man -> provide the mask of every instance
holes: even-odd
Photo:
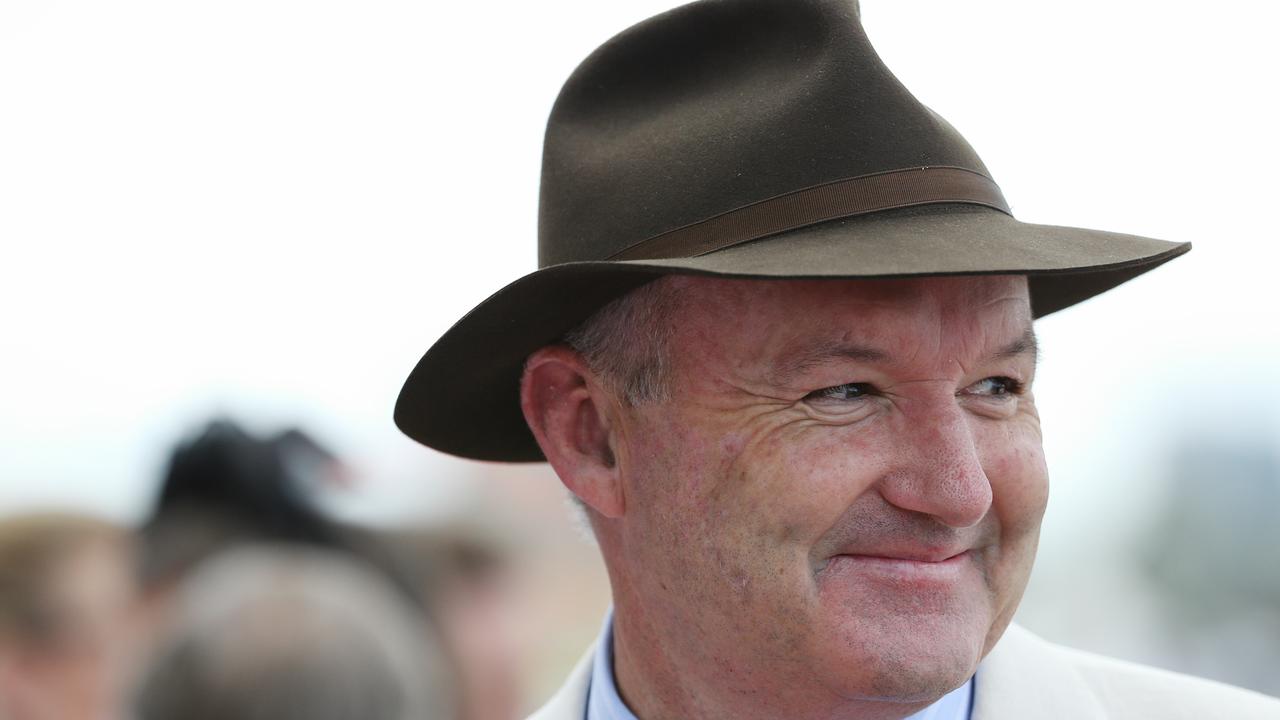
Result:
[[[1186,251],[1188,246],[1103,232],[1016,222],[978,156],[946,122],[916,101],[881,64],[864,35],[853,0],[707,0],[663,14],[618,35],[592,54],[566,82],[547,125],[538,244],[542,269],[502,289],[456,325],[427,353],[407,381],[397,406],[397,422],[411,437],[449,453],[486,460],[547,461],[586,509],[609,573],[615,607],[598,644],[537,718],[925,718],[1280,717],[1280,705],[1258,695],[1055,648],[1009,624],[1031,568],[1048,489],[1032,387],[1037,353],[1032,320],[1109,289]]]
[[[173,619],[139,687],[136,715],[143,720],[224,720],[257,718],[323,720],[430,720],[455,718],[454,674],[440,642],[393,584],[374,568],[347,554],[301,546],[245,544],[204,562],[181,587]]]
[[[25,513],[0,518],[0,718],[7,720],[106,720],[119,716],[133,654],[131,626],[134,591],[131,581],[132,543],[125,529],[91,516],[62,512]]]

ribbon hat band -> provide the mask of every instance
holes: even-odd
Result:
[[[993,180],[975,171],[952,166],[924,166],[876,173],[830,182],[756,202],[640,241],[607,258],[617,261],[699,256],[783,232],[822,222],[898,208],[941,203],[963,203],[987,206],[1011,215],[1001,191]]]

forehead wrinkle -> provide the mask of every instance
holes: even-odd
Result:
[[[1022,336],[989,357],[1034,354],[1034,336],[1030,329],[1030,309],[1027,294],[1008,287],[992,287],[996,278],[984,278],[981,286],[966,287],[956,278],[903,281],[860,280],[834,286],[825,281],[689,278],[689,297],[696,295],[697,301],[684,303],[685,321],[677,324],[686,348],[679,354],[680,364],[705,370],[718,365],[721,372],[747,379],[753,376],[778,387],[816,366],[839,361],[867,364],[915,363],[941,351],[949,334],[958,331],[969,336],[967,341],[989,346],[990,335],[1005,336],[998,330],[1010,320],[1025,328]],[[815,327],[803,308],[819,303],[838,306],[843,333],[833,327]],[[1024,306],[1025,312],[1006,313],[1003,319],[978,320],[997,306],[1011,302]],[[906,316],[916,318],[916,333],[906,342],[891,331]],[[854,338],[848,322],[854,319],[867,338]],[[989,356],[985,348],[975,346],[969,353],[975,359]],[[932,322],[919,324],[921,315],[932,317]],[[833,296],[826,291],[833,286],[841,290]],[[769,346],[781,347],[778,353],[766,352]],[[964,278],[965,286],[975,282]]]
[[[845,339],[832,339],[822,340],[815,345],[793,352],[784,354],[769,370],[769,378],[771,382],[781,385],[785,385],[797,376],[814,367],[836,360],[845,360],[859,363],[876,364],[887,362],[890,356],[887,352],[868,346],[851,342]]]
[[[782,355],[769,369],[768,380],[778,385],[785,385],[806,371],[830,362],[847,361],[862,364],[885,365],[894,363],[894,355],[872,346],[851,341],[846,338],[828,338],[806,347]],[[1014,359],[1028,355],[1034,363],[1038,357],[1038,342],[1033,328],[1029,324],[1017,338],[1001,347],[991,354],[990,360]],[[908,364],[916,361],[924,350],[921,342],[912,343],[911,352],[902,360]],[[940,325],[934,327],[937,335],[929,337],[937,344],[936,351],[944,344],[943,336],[947,331]],[[964,365],[960,358],[956,358],[956,362]]]

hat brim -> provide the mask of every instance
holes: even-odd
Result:
[[[536,349],[555,342],[610,301],[658,277],[674,273],[758,279],[882,279],[921,276],[1016,274],[1028,276],[1033,314],[1038,318],[1097,295],[1190,250],[1190,244],[1094,230],[1023,223],[1003,213],[975,206],[931,206],[826,222],[698,257],[616,262],[573,262],[548,267],[514,281],[481,303],[451,328],[428,350],[408,377],[395,406],[395,424],[412,439],[446,453],[477,460],[531,462],[545,459],[523,419],[519,401],[519,385],[525,359]]]

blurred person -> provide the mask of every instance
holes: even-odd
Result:
[[[151,631],[165,624],[172,594],[190,571],[208,559],[237,546],[264,542],[287,543],[345,553],[373,562],[413,600],[422,601],[417,589],[374,532],[337,523],[325,515],[312,499],[319,486],[345,482],[348,473],[338,457],[296,427],[265,437],[255,436],[228,419],[214,419],[195,431],[171,452],[152,511],[140,530],[139,573],[147,624]]]
[[[152,588],[180,579],[184,573],[208,557],[239,541],[289,541],[324,546],[339,545],[342,533],[316,509],[309,495],[314,486],[341,474],[338,458],[296,428],[265,438],[255,437],[230,420],[215,418],[178,444],[170,455],[152,511],[142,528],[141,568],[145,587]]]
[[[430,617],[435,620],[457,666],[459,717],[465,720],[510,720],[518,716],[522,689],[520,680],[521,636],[517,611],[518,593],[511,564],[510,540],[499,528],[491,527],[481,519],[470,521],[461,518],[424,529],[392,531],[385,537],[402,567],[409,569],[420,588]]]
[[[455,707],[453,670],[438,638],[399,590],[375,568],[348,555],[302,546],[243,545],[207,560],[182,583],[172,619],[138,691],[136,709],[139,720],[453,720]]]
[[[459,683],[474,690],[460,693],[460,710],[466,720],[505,720],[515,714],[508,702],[519,686],[507,674],[510,660],[504,649],[504,619],[484,608],[496,607],[484,590],[497,584],[489,581],[501,574],[500,552],[487,535],[455,528],[433,534],[429,541],[409,543],[382,530],[350,526],[330,519],[312,498],[324,486],[348,482],[349,473],[337,456],[297,428],[260,436],[227,419],[214,419],[194,431],[172,451],[153,510],[142,531],[141,575],[144,592],[146,627],[152,644],[160,642],[177,608],[175,597],[192,571],[228,551],[269,543],[330,552],[378,570],[426,622],[443,629],[440,640],[459,668]]]
[[[1049,488],[1033,391],[1037,355],[1033,320],[1101,293],[1186,252],[1190,246],[1115,233],[1019,223],[976,153],[950,125],[915,99],[882,64],[864,35],[856,0],[702,0],[652,18],[609,40],[575,69],[556,102],[545,134],[539,232],[540,270],[512,283],[471,311],[429,350],[407,380],[396,407],[396,422],[409,436],[441,451],[487,461],[548,461],[589,517],[611,581],[614,606],[599,639],[537,720],[657,718],[911,718],[938,720],[1037,718],[1278,718],[1280,703],[1244,690],[1061,648],[1011,624],[1032,566]]]
[[[130,629],[133,594],[129,535],[122,528],[98,519],[73,513],[39,513],[0,518],[0,720],[112,720],[122,704],[133,657]]]

